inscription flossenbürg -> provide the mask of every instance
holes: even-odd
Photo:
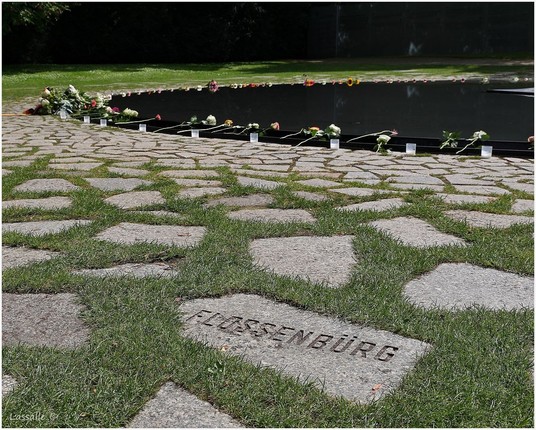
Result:
[[[195,320],[197,324],[202,324],[206,326],[210,326],[230,334],[240,336],[244,333],[248,333],[256,337],[266,337],[276,342],[299,345],[312,350],[320,350],[325,349],[335,353],[342,353],[347,352],[352,356],[363,358],[370,358],[385,362],[391,361],[399,347],[388,345],[378,345],[377,343],[361,339],[356,335],[344,334],[337,336],[292,327],[233,315],[228,317],[218,312],[203,309],[186,319],[186,321]]]

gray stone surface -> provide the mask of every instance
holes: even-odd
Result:
[[[373,201],[355,204],[337,208],[338,210],[345,211],[383,211],[397,208],[408,204],[403,199],[399,198],[393,198],[391,199],[384,199]]]
[[[10,392],[14,390],[17,384],[17,381],[11,376],[6,374],[2,374],[2,397],[3,397],[9,394]]]
[[[256,295],[237,294],[217,299],[198,299],[182,303],[180,307],[184,324],[182,331],[186,336],[203,342],[214,348],[224,349],[230,354],[239,356],[257,365],[272,367],[285,374],[315,384],[332,396],[342,396],[352,401],[368,403],[395,389],[407,373],[413,369],[419,358],[427,352],[429,345],[419,341],[388,332],[346,322],[272,301]]]
[[[507,228],[515,224],[527,224],[533,222],[533,218],[525,216],[496,214],[473,211],[453,210],[444,212],[445,215],[453,219],[464,222],[474,227],[481,227],[486,228],[490,227],[503,228]]]
[[[274,201],[273,197],[267,194],[252,194],[247,196],[235,197],[225,197],[213,199],[209,201],[204,205],[207,207],[212,207],[220,204],[225,206],[234,207],[232,206],[243,207],[250,207],[265,206],[270,204]]]
[[[315,283],[323,283],[329,287],[339,287],[345,284],[349,279],[353,268],[356,263],[352,243],[353,236],[338,236],[326,237],[303,236],[299,237],[280,237],[254,240],[250,245],[249,251],[253,258],[254,264],[262,268],[284,276],[297,277]]]
[[[61,254],[56,252],[34,249],[23,247],[16,247],[2,246],[2,268],[11,268],[24,266],[39,262],[46,261]]]
[[[172,246],[183,246],[185,247],[197,245],[204,235],[206,231],[205,227],[191,226],[157,225],[153,225],[130,223],[124,222],[103,231],[96,236],[96,239],[121,244],[125,244],[129,245],[139,243],[154,243]]]
[[[78,301],[76,295],[68,293],[52,294],[20,294],[2,293],[2,339],[5,346],[16,345],[20,343],[28,345],[67,348],[75,348],[87,341],[90,331],[79,318],[79,314],[84,308]]]
[[[534,278],[501,271],[489,268],[484,268],[465,263],[446,263],[440,265],[432,271],[406,284],[404,291],[405,296],[413,303],[420,307],[433,308],[462,309],[476,305],[491,309],[505,309],[534,308]]]
[[[299,184],[312,187],[323,188],[327,188],[332,187],[341,186],[342,184],[338,182],[322,179],[312,178],[314,179],[309,179],[305,180],[297,181]]]
[[[149,171],[141,169],[137,169],[124,167],[108,167],[108,171],[112,173],[114,173],[126,176],[144,176],[150,173],[149,172]]]
[[[92,187],[99,189],[103,191],[131,191],[140,186],[145,185],[149,185],[153,183],[153,182],[146,180],[135,178],[83,178],[89,182]]]
[[[458,192],[462,192],[475,194],[482,195],[501,195],[511,193],[507,190],[496,186],[482,186],[460,185],[454,185],[454,187]]]
[[[286,184],[278,182],[269,180],[253,178],[242,176],[237,176],[237,180],[240,185],[245,186],[252,186],[258,188],[271,190],[276,188],[280,186],[284,186]]]
[[[13,223],[2,223],[2,232],[17,232],[23,234],[38,236],[42,236],[48,234],[56,234],[68,229],[78,226],[87,225],[93,221],[88,220],[65,220],[61,221],[37,221]]]
[[[488,203],[496,199],[495,198],[486,196],[455,194],[448,194],[438,193],[434,196],[441,198],[445,203],[452,204],[469,204]]]
[[[112,196],[104,200],[107,203],[123,209],[130,209],[159,204],[164,204],[165,200],[159,191],[132,191],[130,192],[124,193]]]
[[[228,217],[232,219],[247,221],[272,222],[294,222],[311,223],[316,222],[316,219],[307,211],[300,209],[244,209],[228,213]]]
[[[380,193],[381,194],[389,192],[389,191],[384,190],[365,188],[351,187],[349,188],[330,189],[327,191],[334,192],[344,194],[350,196],[359,196],[357,197],[366,196],[370,196],[376,193]]]
[[[189,178],[187,177],[196,178],[214,178],[219,177],[219,173],[214,170],[169,170],[158,173],[160,175],[176,178]]]
[[[162,210],[155,210],[153,211],[131,211],[128,213],[136,214],[140,214],[156,216],[161,217],[168,217],[179,218],[183,219],[184,215],[175,212]]]
[[[534,200],[518,199],[517,198],[515,202],[512,206],[511,211],[517,213],[534,210]]]
[[[64,179],[59,179],[53,178],[51,179],[35,179],[29,180],[15,187],[14,186],[14,191],[27,192],[46,192],[51,191],[64,192],[73,191],[81,188]]]
[[[297,191],[292,193],[294,194],[294,195],[300,198],[311,201],[325,201],[330,199],[324,195],[316,193],[309,192],[303,191]]]
[[[156,277],[171,277],[177,274],[179,272],[174,271],[172,267],[164,263],[153,263],[149,264],[135,263],[130,263],[107,268],[97,269],[85,269],[73,271],[74,274],[101,277],[113,277],[128,276],[137,278]]]
[[[91,163],[76,163],[54,164],[49,164],[49,168],[50,168],[58,170],[73,170],[88,171],[98,167],[102,165],[104,163],[97,162],[93,162]]]
[[[56,197],[43,198],[37,199],[23,199],[3,201],[2,206],[3,209],[14,208],[35,209],[50,210],[55,210],[70,207],[72,204],[71,198],[67,197],[56,196]]]
[[[187,187],[218,187],[222,185],[221,181],[215,180],[197,179],[179,178],[175,178],[174,181],[179,185]]]
[[[163,385],[154,398],[150,400],[127,427],[132,428],[242,428],[241,424],[226,414],[219,411],[209,403],[200,399],[181,388],[172,382],[168,382]]]
[[[197,188],[187,188],[179,192],[178,195],[183,198],[195,198],[207,196],[212,195],[224,194],[227,190],[222,187],[199,187]]]
[[[406,245],[422,248],[434,246],[457,245],[465,245],[465,241],[454,236],[438,231],[436,228],[424,221],[413,217],[399,217],[399,218],[380,220],[369,223],[370,225],[400,241]]]

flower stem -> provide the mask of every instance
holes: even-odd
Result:
[[[304,130],[305,129],[301,129],[299,132],[291,134],[281,137],[281,139],[285,139],[285,138],[301,134]]]
[[[480,139],[477,138],[475,139],[471,139],[469,143],[463,148],[460,150],[455,153],[458,154],[462,152],[470,146],[474,144],[474,143]]]
[[[346,141],[346,143],[348,143],[352,141],[366,137],[376,136],[381,134],[384,133],[393,133],[393,131],[391,130],[384,130],[382,131],[381,131],[364,135],[356,137]]]
[[[136,121],[117,122],[114,124],[133,124],[146,122],[154,119],[156,118],[150,118],[148,119]]]
[[[311,140],[316,138],[316,136],[313,136],[303,141],[296,145],[296,147],[297,147]]]

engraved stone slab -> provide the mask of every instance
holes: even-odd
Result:
[[[420,357],[426,353],[430,345],[386,331],[348,323],[341,320],[324,316],[270,300],[256,295],[236,294],[231,296],[214,299],[198,299],[182,303],[180,307],[184,324],[183,331],[186,336],[206,343],[210,346],[244,358],[252,364],[272,367],[287,375],[316,384],[330,395],[341,396],[356,402],[370,402],[395,389],[407,373],[412,370]]]
[[[72,191],[80,189],[79,187],[64,179],[32,179],[21,184],[13,188],[15,191],[26,192],[26,191],[33,192],[43,192],[52,191],[63,192]]]
[[[403,199],[399,198],[393,198],[391,199],[385,199],[355,204],[337,208],[338,210],[345,211],[380,211],[384,211],[397,208],[408,204]]]
[[[163,385],[154,398],[150,400],[128,426],[128,428],[242,428],[241,424],[230,417],[230,416],[219,411],[208,402],[204,401],[189,393],[172,382],[168,382]]]
[[[145,185],[149,185],[153,183],[153,182],[136,178],[83,178],[87,181],[94,187],[103,191],[131,191],[140,186]]]
[[[72,348],[78,347],[89,338],[89,330],[78,317],[83,306],[79,304],[75,295],[70,293],[52,294],[18,294],[2,293],[2,335],[4,345],[16,345],[20,343],[35,346],[42,346]]]
[[[271,238],[254,240],[251,244],[249,250],[255,264],[265,269],[271,270],[279,275],[298,277],[316,283],[324,283],[329,287],[340,287],[348,281],[352,269],[356,262],[352,244],[353,236],[341,236],[325,237],[303,236],[304,237]]]
[[[2,246],[2,264],[3,268],[8,268],[19,267],[43,261],[46,261],[60,254],[59,252],[54,252],[23,247],[16,247]]]
[[[146,206],[165,203],[165,200],[159,191],[132,191],[130,192],[124,193],[112,196],[104,200],[106,202],[122,209],[131,209]]]
[[[254,194],[240,197],[226,197],[214,199],[208,202],[203,206],[210,207],[215,206],[220,204],[227,206],[247,207],[264,206],[271,204],[274,200],[272,196],[265,194]]]
[[[17,382],[13,377],[9,375],[3,374],[2,377],[2,397],[3,397],[8,394],[16,388]]]
[[[261,179],[241,176],[237,176],[238,183],[243,186],[252,186],[258,188],[270,189],[274,189],[280,186],[282,186],[285,184],[279,182]]]
[[[465,263],[446,263],[440,265],[432,271],[420,277],[409,282],[404,289],[404,293],[410,301],[418,306],[428,308],[436,308],[461,309],[477,305],[492,309],[505,309],[534,308],[534,278],[501,271],[489,268],[484,268]]]
[[[35,209],[49,210],[53,210],[65,208],[70,207],[72,203],[70,198],[66,197],[57,196],[55,197],[44,198],[38,199],[28,199],[10,200],[2,202],[2,209],[14,208]]]
[[[38,221],[30,222],[8,223],[2,223],[2,232],[17,232],[23,234],[38,236],[42,236],[48,234],[54,234],[62,232],[64,230],[77,226],[85,225],[92,222],[89,220],[65,220],[61,221]]]
[[[202,239],[206,231],[205,227],[191,226],[148,225],[144,224],[128,223],[124,222],[103,231],[96,236],[97,239],[121,244],[154,243],[175,246],[194,246]]]
[[[454,236],[440,232],[436,228],[424,221],[413,217],[400,217],[395,219],[383,220],[377,220],[368,224],[399,240],[404,244],[411,246],[422,248],[434,246],[455,245],[460,245],[465,246],[465,241]]]
[[[443,213],[449,217],[464,222],[474,227],[480,227],[487,228],[491,227],[502,228],[507,228],[515,224],[528,224],[533,222],[533,218],[525,216],[496,214],[473,211],[452,210]]]
[[[177,273],[172,267],[164,263],[141,264],[129,263],[130,264],[125,264],[108,268],[98,269],[84,269],[71,272],[78,275],[84,275],[100,277],[113,277],[128,276],[137,278],[156,277],[171,277]]]
[[[316,222],[316,219],[307,211],[300,209],[242,209],[244,210],[233,211],[228,214],[229,218],[239,220],[247,221],[270,222],[300,222],[311,223]]]

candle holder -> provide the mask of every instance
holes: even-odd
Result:
[[[330,149],[339,149],[340,147],[340,140],[338,139],[330,139]]]
[[[145,132],[147,131],[146,124],[139,124],[139,131],[141,132]]]
[[[407,143],[406,146],[406,154],[409,155],[416,155],[416,146],[418,146],[414,143]]]
[[[493,147],[491,146],[482,146],[481,149],[481,158],[490,158],[492,157],[492,153]]]
[[[67,115],[68,116],[66,111],[65,110],[61,110],[59,113],[60,117],[60,119],[65,120],[67,119]]]
[[[106,127],[107,125],[107,119],[100,119],[100,126],[102,127]]]
[[[91,120],[90,122],[90,116],[86,115],[83,118],[84,124],[90,124]]]
[[[191,137],[194,138],[199,138],[199,130],[197,129],[192,129],[191,132]]]
[[[253,143],[257,143],[258,141],[258,133],[250,133],[250,142]]]

